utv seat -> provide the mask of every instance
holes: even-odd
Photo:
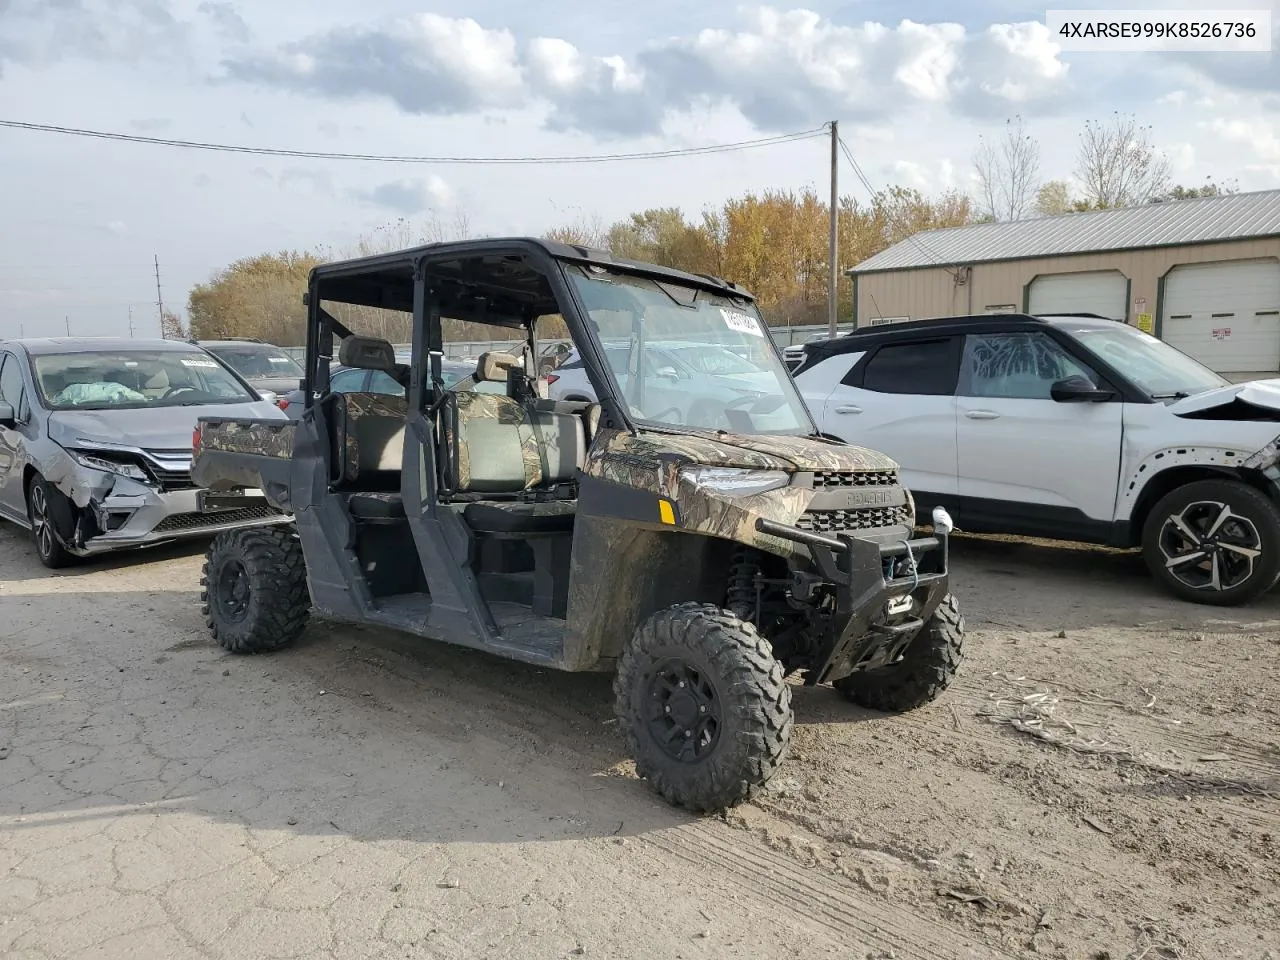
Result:
[[[572,538],[576,509],[573,483],[586,458],[586,421],[575,413],[541,409],[501,394],[453,393],[446,400],[443,421],[450,456],[443,472],[443,485],[452,496],[470,499],[461,516],[477,537],[481,568],[481,586],[492,596],[529,604],[535,615],[563,618],[566,614]],[[531,585],[521,565],[510,569],[499,559],[522,553],[532,556]]]
[[[372,522],[396,522],[405,518],[400,488],[407,407],[405,398],[383,394],[354,392],[327,396],[333,428],[333,489],[348,495],[348,507],[353,517]]]
[[[446,485],[450,491],[476,500],[493,498],[489,505],[499,509],[524,508],[529,504],[503,502],[536,491],[552,492],[573,482],[586,460],[586,421],[575,413],[533,408],[504,395],[462,392],[450,394],[446,403],[444,427],[451,455],[446,470]]]

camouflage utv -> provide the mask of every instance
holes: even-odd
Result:
[[[297,421],[200,420],[193,473],[208,509],[228,509],[262,497],[280,513],[277,523],[221,536],[209,548],[201,594],[208,625],[219,644],[238,653],[273,650],[297,638],[311,610],[338,620],[376,624],[564,671],[612,670],[621,730],[641,776],[670,803],[705,812],[739,803],[772,776],[786,753],[792,729],[790,673],[809,685],[830,683],[857,703],[889,712],[914,708],[936,697],[952,679],[961,656],[964,623],[948,590],[946,513],[934,514],[932,535],[916,537],[913,501],[888,457],[820,437],[750,296],[734,284],[544,241],[512,239],[449,243],[315,268],[309,280],[305,412]],[[551,402],[537,374],[540,329],[549,317],[576,345],[598,402]],[[522,350],[482,355],[474,375],[446,389],[442,374],[442,317],[493,325],[524,344]],[[351,306],[401,311],[412,318],[412,362],[398,365],[390,343],[353,334],[336,316],[352,316]],[[401,393],[333,393],[329,379],[335,344],[341,364],[388,374]],[[680,343],[702,373],[695,377],[662,365],[653,342]]]

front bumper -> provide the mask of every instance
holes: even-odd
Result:
[[[884,544],[841,533],[831,537],[763,519],[756,522],[759,531],[806,546],[816,572],[792,570],[791,595],[801,602],[811,600],[818,591],[831,588],[836,602],[823,643],[805,680],[807,685],[835,682],[851,674],[893,663],[929,620],[949,589],[949,537],[945,533]]]
[[[109,494],[99,500],[91,500],[89,506],[98,532],[90,536],[78,535],[74,543],[65,545],[74,553],[84,556],[157,545],[194,537],[209,536],[226,531],[278,522],[287,522],[290,518],[274,510],[263,497],[245,496],[243,502],[230,506],[221,497],[214,506],[203,503],[205,491],[193,489],[164,492],[126,479],[117,481]]]

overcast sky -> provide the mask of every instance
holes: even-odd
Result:
[[[972,189],[972,158],[979,132],[995,132],[1018,111],[1041,143],[1043,176],[1068,177],[1081,122],[1120,110],[1151,124],[1181,183],[1234,178],[1245,190],[1280,188],[1280,53],[1206,54],[1062,53],[1043,25],[1044,3],[814,0],[801,6],[745,6],[714,0],[567,0],[537,4],[492,0],[310,0],[0,0],[0,119],[252,146],[382,154],[493,156],[623,152],[720,143],[809,129],[834,118],[873,185]],[[400,217],[450,219],[461,208],[478,234],[529,234],[581,217],[616,218],[645,207],[679,205],[692,213],[750,189],[827,187],[827,144],[817,140],[708,156],[581,166],[404,166],[211,153],[0,128],[0,335],[128,334],[130,307],[138,336],[158,335],[153,255],[159,255],[165,305],[183,312],[189,288],[237,257],[281,249],[348,251],[358,237]],[[1280,31],[1278,0],[1236,0],[1231,7],[1270,7]],[[867,196],[845,167],[845,192]]]

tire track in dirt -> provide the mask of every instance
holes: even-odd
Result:
[[[814,868],[806,868],[787,856],[781,855],[754,840],[732,835],[728,826],[710,821],[647,835],[642,841],[705,871],[710,866],[717,874],[718,889],[739,889],[754,899],[762,896],[843,937],[851,948],[893,955],[898,960],[1014,960],[1013,956],[975,939],[956,928],[935,923],[911,911],[858,893],[853,887]]]

